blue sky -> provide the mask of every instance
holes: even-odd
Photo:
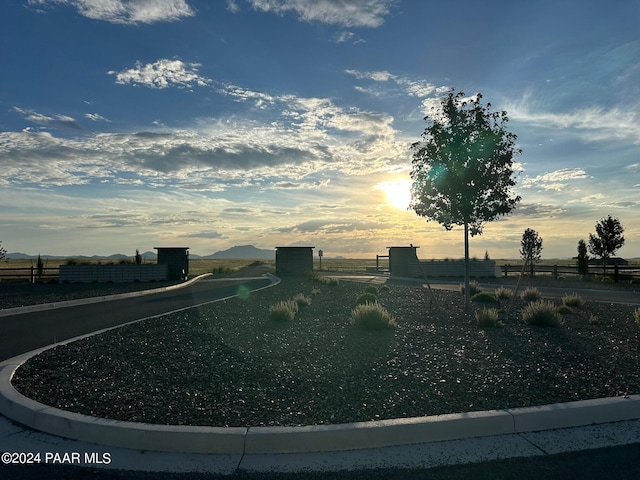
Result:
[[[421,258],[463,257],[462,229],[449,231],[406,210],[411,161],[409,145],[418,140],[426,125],[423,118],[450,88],[482,94],[497,109],[509,112],[509,129],[518,135],[518,193],[523,199],[513,214],[486,225],[483,234],[471,240],[471,254],[482,258],[486,250],[492,258],[518,258],[523,230],[533,227],[543,239],[543,257],[570,257],[602,217],[617,216],[625,228],[626,245],[617,253],[626,257],[640,256],[640,41],[640,3],[633,1],[514,1],[323,0],[12,0],[3,3],[0,19],[0,240],[7,251],[64,255],[133,253],[159,246],[189,246],[192,252],[204,255],[236,245],[253,244],[261,248],[295,244],[315,245],[329,256],[370,257],[392,245],[419,245]]]

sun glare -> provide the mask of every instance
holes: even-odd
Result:
[[[408,208],[411,200],[411,188],[412,182],[408,180],[396,180],[394,181],[389,181],[381,182],[376,185],[377,189],[381,190],[385,193],[388,204],[396,209],[405,210]]]

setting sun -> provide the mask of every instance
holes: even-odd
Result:
[[[381,182],[376,185],[376,189],[383,191],[385,193],[388,205],[401,210],[406,210],[410,204],[411,198],[411,188],[412,182],[408,180],[397,180],[393,181],[389,181]]]

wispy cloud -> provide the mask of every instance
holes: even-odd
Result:
[[[86,118],[92,121],[101,121],[110,122],[112,121],[108,119],[101,115],[97,113],[88,113],[84,115],[85,117]]]
[[[365,40],[353,32],[349,31],[341,31],[343,32],[338,32],[332,37],[332,42],[337,44],[344,43],[350,43],[355,44],[366,43],[366,40]]]
[[[389,15],[396,0],[353,0],[349,1],[321,0],[248,0],[255,10],[283,15],[289,13],[295,13],[300,21],[339,25],[347,27],[379,27],[384,21],[385,17]]]
[[[527,93],[519,102],[507,102],[506,108],[512,120],[522,122],[533,127],[543,127],[552,130],[562,130],[564,134],[572,133],[579,136],[584,141],[590,142],[597,141],[618,141],[623,140],[632,141],[635,145],[640,144],[640,117],[637,106],[630,104],[625,107],[620,106],[608,108],[597,106],[578,108],[572,111],[560,113],[549,111],[545,111],[535,106],[531,93]]]
[[[567,186],[569,181],[584,179],[589,178],[585,170],[581,168],[566,168],[547,173],[531,178],[524,178],[521,185],[524,188],[538,188],[544,190],[562,191]]]
[[[118,24],[135,24],[144,23],[148,24],[157,22],[174,21],[187,17],[195,15],[195,11],[191,8],[185,0],[146,0],[142,1],[122,0],[28,0],[28,5],[38,8],[55,6],[59,5],[70,6],[76,9],[80,15],[93,19]]]
[[[199,86],[201,87],[209,85],[210,80],[202,76],[197,73],[200,66],[198,63],[186,63],[179,60],[161,59],[153,63],[143,65],[140,61],[136,62],[135,67],[118,72],[109,70],[108,74],[116,76],[116,83],[121,84],[127,84],[140,85],[151,88],[161,89],[173,86],[180,88],[190,88],[194,86]]]
[[[82,128],[75,119],[69,116],[60,114],[56,114],[52,116],[47,115],[31,110],[14,107],[12,110],[20,115],[28,121],[38,125],[50,127],[62,127],[74,130],[82,130]]]

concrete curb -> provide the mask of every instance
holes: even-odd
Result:
[[[98,303],[114,300],[118,300],[137,297],[151,294],[160,293],[187,287],[203,278],[213,275],[208,273],[200,275],[184,282],[170,286],[112,295],[95,297],[90,297],[53,303],[39,304],[0,310],[0,317],[16,315],[46,310]]]

